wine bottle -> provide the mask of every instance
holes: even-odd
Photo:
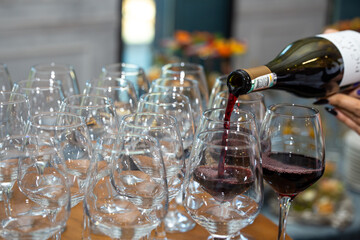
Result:
[[[350,89],[356,82],[360,82],[360,33],[349,30],[326,34],[322,34],[295,41],[284,48],[279,55],[265,65],[247,69],[241,69],[233,71],[227,78],[227,83],[230,92],[237,97],[242,94],[246,94],[255,91],[263,90],[268,88],[285,90],[293,93],[301,97],[324,97],[346,89]]]

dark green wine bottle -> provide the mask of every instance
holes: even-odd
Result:
[[[355,82],[360,82],[360,33],[350,30],[339,32],[319,35],[298,40],[290,44],[275,58],[265,65],[252,68],[235,70],[228,76],[227,83],[230,93],[236,96],[270,88],[285,90],[302,97],[325,97],[345,89],[349,89],[353,87]]]

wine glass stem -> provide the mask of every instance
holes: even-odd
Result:
[[[160,225],[155,229],[155,235],[154,239],[159,240],[167,240],[167,238],[166,234],[164,221],[161,221]]]
[[[4,203],[5,207],[5,210],[6,216],[10,217],[11,215],[11,208],[10,201],[11,193],[11,189],[9,188],[3,188],[2,190]]]
[[[289,197],[283,196],[285,197],[279,197],[280,203],[280,208],[279,225],[278,236],[278,240],[285,240],[285,233],[287,218],[291,204],[291,198]]]

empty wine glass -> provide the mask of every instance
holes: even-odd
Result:
[[[239,234],[240,230],[246,226],[252,223],[260,211],[263,201],[263,186],[259,144],[257,134],[253,135],[243,127],[237,130],[221,129],[210,130],[201,132],[197,135],[191,155],[190,162],[187,167],[184,188],[185,195],[184,206],[193,219],[210,233],[214,239],[228,239],[235,235]]]
[[[215,82],[211,90],[210,96],[209,98],[209,102],[207,108],[217,108],[213,106],[213,104],[214,100],[218,93],[227,90],[228,92],[227,81],[227,76],[229,75],[222,75],[217,77],[216,76]]]
[[[108,238],[115,239],[133,240],[140,239],[149,239],[151,231],[157,227],[166,213],[168,203],[167,186],[165,166],[162,157],[159,144],[157,140],[144,134],[140,135],[128,134],[126,135],[118,135],[116,143],[112,138],[98,142],[96,149],[96,160],[92,165],[89,177],[89,182],[84,201],[84,211],[85,219],[84,224],[83,239],[103,239],[107,236]]]
[[[11,91],[13,86],[13,83],[9,73],[7,65],[5,64],[0,63],[0,91]]]
[[[73,66],[66,64],[62,64],[53,62],[51,63],[38,64],[31,67],[29,75],[29,79],[32,80],[39,78],[42,79],[52,79],[58,82],[63,87],[63,91],[65,98],[71,95],[80,94],[78,80],[75,73]]]
[[[240,109],[248,111],[254,114],[259,129],[265,116],[266,108],[264,96],[262,93],[258,92],[252,92],[252,93],[241,95],[238,97],[234,106],[235,109]],[[226,108],[229,95],[229,91],[225,90],[218,93],[215,97],[212,108]]]
[[[10,161],[18,163],[18,167],[17,171],[13,172],[14,168],[10,168],[12,173],[10,178],[6,178],[2,178],[2,185],[12,185],[12,196],[8,199],[0,203],[0,214],[2,221],[0,228],[0,236],[6,239],[47,239],[58,234],[65,226],[70,213],[70,186],[66,175],[62,169],[57,167],[56,163],[62,161],[62,157],[58,150],[51,141],[51,139],[38,136],[23,135],[10,137],[3,139],[0,148],[0,159],[2,163]],[[3,207],[8,204],[8,208]]]
[[[50,112],[59,111],[60,105],[64,99],[64,94],[63,94],[61,85],[57,82],[53,80],[42,80],[36,79],[38,80],[23,80],[18,82],[14,84],[14,91],[24,93],[28,97],[30,105],[31,111],[31,115],[37,114],[41,112]]]
[[[56,164],[63,164],[67,175],[71,184],[71,207],[73,207],[83,200],[85,189],[85,182],[92,157],[92,149],[88,129],[83,119],[77,115],[65,112],[46,112],[35,115],[31,118],[29,126],[29,133],[53,138],[54,143],[57,145],[63,156],[63,162]]]
[[[262,148],[262,162],[264,179],[273,189],[279,196],[280,208],[278,239],[285,239],[285,230],[287,217],[292,200],[301,192],[306,189],[318,180],[323,175],[325,163],[324,160],[324,139],[322,130],[320,114],[317,109],[305,106],[292,104],[276,104],[270,106],[268,109],[260,131],[261,144]]]
[[[132,83],[125,79],[116,79],[107,77],[105,78],[93,79],[87,82],[84,90],[84,94],[92,94],[99,95],[107,97],[111,99],[114,105],[116,112],[118,116],[122,116],[130,113],[134,113],[136,111],[138,98],[137,97],[135,89]]]
[[[115,111],[115,107],[110,99],[106,97],[97,95],[93,95],[79,94],[80,95],[75,95],[65,98],[61,106],[61,111],[68,112],[81,116],[84,120],[86,125],[87,125],[92,143],[95,144],[99,138],[105,137],[109,134],[113,134],[118,132],[118,117]]]
[[[176,118],[183,144],[185,161],[186,163],[190,155],[194,137],[194,132],[195,130],[191,106],[187,97],[181,94],[173,92],[162,92],[160,93],[148,93],[141,96],[138,105],[138,112],[150,112],[170,115]],[[169,210],[165,220],[165,227],[167,232],[185,232],[195,228],[195,223],[184,211],[179,209],[178,205],[182,204],[182,193],[180,191],[177,197],[170,204]]]
[[[167,77],[165,78],[161,78],[154,80],[151,84],[150,90],[149,91],[150,93],[155,92],[176,92],[184,95],[188,97],[190,102],[191,107],[193,111],[193,116],[195,127],[197,127],[203,110],[201,96],[199,88],[198,82],[194,80],[176,77]]]
[[[164,77],[176,77],[183,78],[192,79],[198,82],[199,82],[199,88],[201,95],[202,102],[201,102],[203,110],[204,109],[206,109],[209,101],[209,93],[208,86],[204,69],[202,65],[194,63],[179,62],[177,63],[172,63],[164,65],[161,70],[161,76]]]
[[[16,135],[25,134],[27,124],[30,118],[30,106],[28,98],[25,94],[7,91],[0,91],[0,133],[0,137],[3,138],[10,135]]]
[[[104,66],[102,69],[102,75],[105,77],[110,77],[116,79],[124,79],[128,80],[133,83],[134,86],[137,94],[137,98],[138,98],[143,94],[148,92],[149,90],[150,85],[149,81],[146,76],[145,72],[143,68],[135,64],[123,63],[114,63]]]
[[[140,113],[130,114],[123,117],[120,123],[120,132],[127,133],[145,134],[156,138],[159,142],[161,147],[161,151],[166,170],[169,195],[169,201],[174,199],[180,191],[183,180],[183,173],[185,161],[185,158],[183,145],[176,119],[172,116],[163,114],[146,112],[147,113]],[[166,239],[165,227],[162,223],[159,229],[158,229],[156,238],[161,239]]]

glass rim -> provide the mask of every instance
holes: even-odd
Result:
[[[188,62],[176,62],[174,63],[170,63],[166,64],[161,68],[162,72],[167,72],[172,74],[176,73],[183,72],[185,69],[181,69],[187,66],[191,67],[191,69],[187,69],[185,70],[190,73],[195,73],[202,72],[204,69],[202,65],[200,64]],[[170,69],[173,67],[180,68],[179,70],[174,70]]]
[[[56,112],[41,112],[32,116],[30,119],[30,123],[32,127],[33,126],[37,128],[46,129],[64,129],[77,127],[84,126],[86,127],[86,125],[82,117],[72,113],[66,112],[60,112],[54,111]],[[54,125],[50,125],[35,123],[34,120],[41,117],[45,117],[46,116],[53,117],[64,116],[68,116],[72,118],[72,119],[76,119],[76,122],[72,124],[64,125],[58,125],[60,124]]]
[[[222,74],[224,75],[218,75],[220,76],[216,77],[215,81],[217,82],[224,83],[223,80],[223,79],[227,80],[228,76],[227,74]],[[226,85],[226,82],[225,83]]]
[[[161,77],[154,80],[153,80],[151,84],[157,86],[155,87],[172,88],[174,87],[179,88],[179,87],[186,88],[192,88],[192,86],[185,86],[181,85],[177,86],[169,86],[159,85],[158,82],[163,81],[176,81],[191,82],[193,84],[198,86],[199,87],[198,81],[192,79],[179,77],[177,76],[173,76],[175,77]]]
[[[166,105],[181,104],[186,103],[184,104],[190,105],[190,103],[189,98],[185,95],[180,93],[174,92],[153,92],[149,93],[146,93],[141,96],[140,97],[138,102],[141,103],[145,103],[151,105]],[[175,96],[176,96],[176,99],[180,99],[181,101],[182,102],[177,101],[169,102],[162,102],[156,103],[145,99],[145,98],[149,98],[155,96],[168,96],[166,95]]]
[[[206,120],[214,122],[226,122],[238,124],[252,123],[256,124],[255,117],[255,115],[251,112],[246,110],[240,109],[238,109],[234,110],[238,113],[242,113],[240,114],[246,116],[246,119],[243,119],[245,120],[241,122],[235,121],[228,121],[213,119],[206,115],[213,113],[211,112],[219,111],[223,111],[225,114],[226,110],[227,109],[221,108],[209,108],[211,109],[206,109],[202,114],[202,118],[203,116]],[[200,124],[201,126],[201,123]]]
[[[144,72],[143,68],[139,65],[131,63],[119,62],[117,63],[113,63],[106,65],[102,67],[102,72],[108,74],[112,72],[116,74],[122,73],[121,74],[121,75],[128,76],[135,76]],[[126,68],[127,69],[131,71],[123,71],[122,68]],[[120,70],[117,68],[121,68]]]
[[[61,90],[61,86],[56,80],[52,79],[45,80],[45,79],[36,78],[34,79],[28,79],[19,81],[14,84],[14,85],[18,85],[21,89],[26,90],[34,90],[32,89],[40,90],[44,90],[57,89]],[[49,85],[47,86],[30,86],[32,87],[23,86],[23,84],[30,83],[34,83],[32,82],[36,83],[45,84],[45,83]]]
[[[105,96],[92,94],[75,94],[77,95],[72,95],[67,97],[63,100],[63,104],[67,107],[74,109],[82,109],[87,108],[96,109],[106,107],[113,107],[113,103],[111,99]],[[103,104],[91,105],[86,105],[82,106],[78,104],[69,103],[69,101],[73,100],[74,99],[76,100],[83,97],[88,98],[92,98],[101,99],[106,101],[107,102]]]
[[[72,65],[63,63],[49,62],[51,63],[40,63],[32,66],[31,68],[34,72],[34,73],[38,72],[39,73],[43,73],[51,71],[55,71],[59,74],[64,73],[69,73],[73,71],[74,71],[74,69]],[[59,69],[52,70],[55,68],[59,68]]]
[[[126,87],[129,87],[135,91],[134,85],[133,84],[130,80],[123,78],[103,77],[105,78],[92,78],[84,84],[88,87],[96,89],[110,89],[108,88],[114,89],[118,89]],[[105,84],[108,80],[110,82],[115,81],[113,82],[118,83],[121,85],[116,85],[112,86],[112,85],[107,86],[107,85],[96,86],[96,84],[100,82],[105,82]]]
[[[287,117],[292,118],[308,118],[312,117],[313,118],[319,116],[320,113],[318,109],[313,107],[299,104],[289,103],[276,103],[278,104],[273,104],[269,106],[267,110],[271,112],[273,114],[277,116]],[[301,109],[305,109],[309,112],[308,113],[300,116],[295,114],[288,114],[276,112],[276,110],[280,108],[280,107],[283,108],[283,107],[290,108],[295,109],[293,108]]]
[[[168,114],[155,113],[151,112],[143,112],[139,113],[131,113],[123,116],[121,120],[120,121],[120,128],[124,123],[127,127],[128,126],[136,128],[145,128],[158,129],[162,129],[169,128],[169,126],[175,126],[173,127],[178,128],[177,125],[177,121],[175,117]],[[166,124],[168,125],[160,126],[140,126],[133,123],[133,121],[136,116],[154,116],[161,117],[165,119],[170,119],[170,123]],[[125,120],[132,119],[132,121],[130,122]]]
[[[9,98],[13,97],[11,96],[15,96],[22,99],[10,100],[8,100],[4,101],[0,100],[0,104],[2,105],[6,105],[20,103],[26,102],[27,103],[29,102],[28,98],[25,93],[16,92],[10,91],[0,91],[0,95],[9,95]]]
[[[255,103],[264,100],[264,94],[259,92],[252,92],[247,94],[241,95],[237,98],[236,102],[241,103]],[[222,90],[224,91],[220,91],[215,97],[214,102],[215,100],[215,99],[219,98],[223,99],[227,99],[227,97],[221,96],[224,94],[229,92],[226,90]],[[243,99],[240,99],[241,96],[246,96],[255,97],[252,99],[247,100]]]

